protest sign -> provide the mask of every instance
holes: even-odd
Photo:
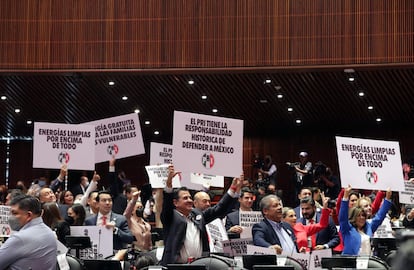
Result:
[[[322,250],[313,250],[310,257],[309,268],[307,269],[312,270],[323,269],[321,264],[322,258],[327,257],[332,257],[332,250],[330,249],[324,249]]]
[[[253,225],[259,223],[263,220],[263,216],[261,212],[259,211],[239,211],[239,224],[243,229],[242,233],[240,235],[241,238],[251,238],[252,236],[252,229]]]
[[[118,159],[143,154],[145,153],[140,124],[137,113],[130,114],[114,117],[99,120],[86,123],[84,124],[92,125],[94,126],[95,136],[95,163],[108,161],[114,157]]]
[[[210,252],[218,252],[222,253],[223,251],[222,241],[224,241],[228,240],[227,232],[226,231],[221,219],[217,218],[211,222],[206,225],[206,228],[208,236],[210,249]]]
[[[190,175],[190,181],[193,183],[202,185],[205,187],[212,187],[210,186],[217,187],[224,187],[224,177],[222,176],[218,176],[206,174],[192,173]]]
[[[282,252],[283,255],[286,255],[294,259],[300,264],[302,265],[303,269],[308,270],[310,266],[310,263],[311,257],[309,253],[297,253],[295,252],[291,254],[285,254]]]
[[[276,250],[272,248],[266,247],[257,246],[251,245],[246,245],[247,249],[247,254],[250,255],[255,255],[259,254],[260,255],[276,255]]]
[[[89,236],[91,241],[91,248],[84,249],[80,250],[80,259],[103,259],[113,254],[113,230],[104,226],[70,226],[70,236]],[[75,249],[71,251],[75,254]]]
[[[94,170],[95,166],[94,144],[95,136],[94,127],[89,125],[56,124],[52,123],[35,122],[34,126],[33,149],[33,168],[45,168],[56,169],[61,168],[62,164],[67,164],[68,169],[87,170]]]
[[[241,120],[205,115],[175,111],[174,113],[173,140],[174,164],[177,170],[184,172],[194,172],[206,174],[227,176],[232,177],[239,177],[242,172],[243,138],[243,121]]]
[[[8,221],[10,214],[10,206],[4,206],[0,205],[0,226],[1,230],[0,232],[0,236],[6,236],[10,235],[11,231]]]
[[[149,179],[152,188],[164,188],[165,186],[168,175],[168,169],[169,165],[167,164],[161,164],[163,165],[145,166]],[[173,179],[172,184],[174,189],[175,188],[181,187],[180,178],[180,174],[177,174]]]
[[[358,188],[372,190],[385,190],[389,188],[395,191],[400,191],[404,190],[404,183],[401,165],[401,159],[399,143],[394,141],[389,141],[362,139],[343,137],[336,137],[338,159],[341,178],[341,182],[343,187],[350,185],[354,188]]]
[[[410,204],[414,204],[414,183],[410,181],[404,181],[404,191],[400,191],[399,194],[399,202],[401,203]]]
[[[170,164],[172,163],[173,155],[173,150],[172,145],[159,143],[151,142],[150,147],[150,165]]]
[[[224,241],[222,241],[223,248],[223,252],[228,254],[231,256],[239,256],[246,255],[247,253],[247,245],[253,245],[253,242],[251,238],[249,239],[245,239],[239,238],[241,239],[231,239]]]

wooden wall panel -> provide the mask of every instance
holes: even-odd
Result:
[[[85,1],[71,0],[61,1],[39,0],[3,0],[0,4],[0,69],[118,69],[238,67],[326,65],[380,63],[408,63],[414,61],[413,44],[414,23],[413,19],[414,1],[408,0],[334,0],[227,0],[198,1],[178,0],[91,0]]]

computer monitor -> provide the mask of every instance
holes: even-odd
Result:
[[[186,270],[207,270],[207,266],[205,265],[201,265],[183,264],[168,264],[167,267],[168,270],[181,270],[179,269]]]
[[[84,262],[85,269],[90,270],[122,270],[122,269],[120,261],[114,260],[86,260],[82,261]]]
[[[256,265],[277,265],[277,262],[276,255],[244,255],[242,256],[243,264],[243,268],[250,270],[253,270],[253,266]]]
[[[335,256],[331,257],[323,257],[321,261],[322,267],[323,268],[331,269],[338,268],[356,268],[357,261],[355,256]]]

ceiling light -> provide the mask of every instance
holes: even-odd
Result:
[[[373,110],[374,108],[371,104],[369,107],[368,105],[368,110]]]
[[[260,103],[264,104],[269,102],[265,99],[261,99],[260,102]]]
[[[293,110],[293,108],[291,107],[289,107],[287,108],[288,112],[292,112]]]
[[[22,111],[20,109],[16,108],[15,111],[15,113],[20,113]]]
[[[125,101],[129,99],[128,98],[127,96],[123,96],[122,99],[123,100]]]
[[[194,84],[194,80],[189,80],[188,83],[189,85],[193,85]]]
[[[109,81],[108,84],[110,86],[114,86],[115,84],[115,82],[113,81]]]
[[[280,99],[284,98],[283,97],[283,94],[277,94],[277,98]]]
[[[218,111],[218,109],[212,109],[213,114],[214,113],[217,113]]]
[[[154,135],[159,135],[161,133],[157,130],[155,130],[154,133]]]
[[[148,120],[144,122],[145,125],[149,125],[150,124],[150,120],[149,122]]]
[[[203,95],[202,94],[201,99],[206,100],[207,99],[207,95]]]
[[[297,118],[295,122],[297,123],[295,124],[301,124],[302,122],[302,120],[298,119]]]
[[[348,78],[348,81],[353,82],[355,81],[355,78],[352,76]]]
[[[29,126],[30,124],[31,126],[32,122],[31,120],[27,120],[26,122]]]
[[[269,84],[273,81],[270,79],[266,79],[265,82],[265,84]]]
[[[382,119],[378,117],[377,119],[376,117],[376,122],[381,122],[382,120]]]
[[[282,87],[278,85],[273,87],[277,90],[280,90]]]
[[[1,100],[6,100],[7,98],[4,94],[2,97],[1,95]]]
[[[361,97],[362,97],[366,94],[365,93],[361,91],[357,94]]]
[[[135,108],[134,113],[139,114],[140,112],[140,110],[139,109],[136,109]]]

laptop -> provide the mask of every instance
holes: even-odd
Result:
[[[84,265],[87,270],[122,270],[122,269],[120,261],[114,260],[92,260],[87,259],[89,260],[84,260]]]

